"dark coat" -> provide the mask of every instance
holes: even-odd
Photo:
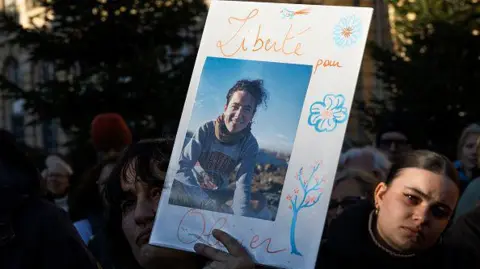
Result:
[[[359,202],[359,204],[349,208],[340,215],[337,219],[333,220],[328,231],[326,242],[322,244],[317,261],[316,268],[324,269],[357,268],[380,269],[388,268],[393,269],[417,268],[421,269],[434,268],[444,268],[445,262],[451,254],[446,255],[444,246],[440,244],[425,252],[408,258],[404,257],[395,257],[376,246],[370,235],[368,228],[369,216],[374,207],[368,202]]]
[[[27,269],[31,268],[40,269],[98,269],[97,263],[88,251],[85,246],[66,213],[53,204],[41,198],[33,197],[25,201],[14,213],[11,220],[11,230],[15,235],[13,238],[0,247],[0,268],[5,269]],[[1,232],[5,234],[5,229]]]
[[[476,207],[474,210],[459,217],[455,223],[450,228],[445,235],[445,244],[449,246],[451,252],[455,253],[456,257],[455,261],[459,261],[463,263],[460,267],[458,263],[455,263],[456,268],[480,268],[480,207]]]

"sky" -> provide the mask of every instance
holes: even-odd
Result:
[[[261,148],[291,153],[296,132],[312,70],[312,66],[304,65],[232,59],[211,57],[207,57],[201,76],[193,110],[188,129],[193,132],[201,125],[206,122],[217,118],[223,111],[228,91],[239,79],[263,79],[265,87],[269,95],[266,109],[263,105],[257,110],[252,127],[252,132],[256,138]]]

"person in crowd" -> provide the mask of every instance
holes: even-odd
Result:
[[[455,221],[459,219],[460,217],[469,212],[480,206],[480,180],[477,178],[472,181],[466,188],[462,194],[459,200],[455,213],[454,219]]]
[[[94,269],[98,268],[98,264],[85,247],[73,226],[66,212],[44,198],[41,182],[41,175],[28,157],[18,148],[12,135],[2,131],[0,135],[0,241],[0,269],[27,269],[31,268],[66,269]]]
[[[373,147],[368,146],[361,148],[353,148],[342,154],[341,153],[339,165],[341,168],[352,169],[356,169],[364,171],[373,175],[379,180],[384,181],[389,170],[391,166],[391,162],[389,161],[387,156],[378,150]]]
[[[456,253],[456,261],[462,262],[459,264],[454,262],[455,267],[451,268],[480,268],[480,207],[478,206],[459,217],[445,235],[444,241],[449,245],[450,249]],[[466,266],[462,266],[463,263]]]
[[[354,146],[352,140],[350,139],[346,136],[345,135],[344,140],[342,146],[341,152],[342,154],[353,148],[354,148]]]
[[[107,245],[104,228],[105,228],[105,213],[106,201],[102,195],[105,184],[110,173],[118,159],[118,155],[112,155],[104,160],[86,173],[77,186],[71,193],[69,197],[69,201],[70,215],[74,225],[84,242],[88,247],[91,252],[100,263],[103,269],[113,268],[108,251],[106,251]]]
[[[480,205],[480,177],[475,177],[477,178],[472,179],[461,195],[455,213],[454,219],[457,220],[461,216],[473,210]],[[476,145],[477,167],[480,167],[480,140]]]
[[[97,164],[88,170],[84,179],[88,179],[88,183],[84,182],[82,185],[90,189],[94,185],[91,183],[95,183],[99,191],[102,192],[106,181],[113,168],[115,163],[122,151],[132,143],[132,134],[130,129],[122,116],[116,113],[103,113],[96,116],[91,123],[91,139],[96,152],[97,152]]]
[[[200,256],[195,254],[167,248],[157,247],[148,244],[164,182],[171,153],[173,149],[173,141],[164,139],[141,141],[129,147],[114,168],[105,188],[105,193],[108,203],[108,214],[106,231],[112,258],[116,269],[136,269],[177,268],[181,269],[208,268],[243,269],[249,269],[254,268],[254,264],[247,252],[240,243],[224,232],[216,230],[213,235],[228,248],[229,253],[217,250],[208,246],[199,244],[194,247],[197,252],[212,261],[208,262]]]
[[[446,157],[430,151],[412,151],[401,154],[392,167],[386,181],[378,184],[374,193],[374,204],[366,201],[345,210],[339,217],[332,221],[326,237],[326,242],[321,246],[317,267],[322,269],[343,268],[434,268],[444,268],[446,257],[441,237],[450,221],[459,196],[458,176],[453,165]]]
[[[73,174],[73,171],[70,165],[60,157],[57,155],[49,155],[45,161],[46,169],[42,173],[46,184],[47,190],[47,194],[55,203],[58,206],[67,212],[69,211],[68,202],[68,196],[70,188],[70,180]]]
[[[381,181],[372,174],[362,170],[349,168],[346,168],[337,174],[335,179],[329,204],[326,223],[327,227],[329,223],[340,215],[343,211],[352,206],[357,204],[361,201],[370,201],[373,205],[373,193],[375,188]]]
[[[68,199],[68,203],[70,210],[70,215],[75,227],[86,245],[100,263],[103,269],[107,269],[112,268],[111,261],[106,250],[106,243],[104,227],[105,223],[104,214],[105,200],[102,194],[106,181],[123,149],[132,143],[132,135],[128,126],[122,116],[116,113],[103,113],[98,115],[92,120],[90,132],[91,141],[97,156],[91,167],[87,169],[73,187]]]
[[[99,230],[103,222],[104,209],[106,205],[102,194],[106,181],[118,158],[118,156],[111,156],[88,171],[80,181],[78,185],[71,193],[68,200],[71,218],[85,243],[87,244],[95,233],[93,232]]]
[[[463,130],[458,142],[457,153],[457,160],[454,164],[459,174],[461,183],[461,192],[465,189],[472,179],[480,176],[480,172],[478,168],[477,161],[477,142],[480,136],[480,125],[475,123],[468,126]]]
[[[407,151],[411,150],[411,145],[408,137],[405,131],[399,128],[395,127],[389,127],[384,129],[377,133],[376,138],[375,144],[378,149],[388,156],[389,160],[393,162],[398,156]]]
[[[130,129],[122,116],[116,113],[103,113],[98,115],[92,120],[90,133],[92,142],[98,156],[97,158],[99,162],[119,154],[124,148],[132,143],[132,134]]]
[[[208,122],[199,127],[184,147],[179,162],[179,166],[172,189],[177,197],[184,197],[183,205],[196,208],[210,208],[211,210],[252,217],[262,218],[262,214],[266,214],[267,210],[259,212],[251,208],[251,189],[257,155],[259,148],[257,141],[251,131],[253,119],[259,106],[266,101],[267,93],[262,80],[240,80],[227,92],[224,112],[216,119]],[[234,172],[237,167],[235,189],[231,207],[225,204],[231,197],[231,192],[228,188],[230,174]],[[178,201],[171,200],[170,203],[177,204]]]

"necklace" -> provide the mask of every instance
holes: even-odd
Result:
[[[390,255],[394,257],[403,258],[410,258],[415,256],[415,254],[402,254],[396,253],[382,246],[377,240],[373,232],[373,221],[374,211],[372,211],[369,216],[368,228],[369,232],[370,235],[373,241],[376,246]]]

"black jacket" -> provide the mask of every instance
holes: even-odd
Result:
[[[445,236],[445,243],[450,247],[450,251],[456,253],[456,261],[461,261],[463,265],[459,267],[457,262],[456,268],[480,268],[480,207],[476,207],[474,210],[460,217],[456,221],[447,232]]]

